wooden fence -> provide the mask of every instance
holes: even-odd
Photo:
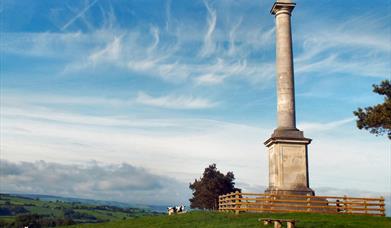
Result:
[[[377,216],[385,216],[385,205],[383,197],[377,198],[366,198],[348,197],[322,196],[300,195],[280,195],[266,194],[246,193],[235,192],[219,196],[219,211],[233,211],[237,214],[241,212],[292,212],[322,213],[339,214],[359,214]]]

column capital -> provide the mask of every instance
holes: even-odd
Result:
[[[276,15],[279,13],[286,13],[290,14],[292,12],[296,5],[296,3],[286,2],[280,2],[278,1],[274,3],[271,10],[270,11],[271,14]]]

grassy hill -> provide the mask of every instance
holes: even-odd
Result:
[[[52,201],[46,201],[27,197],[4,194],[0,194],[0,227],[19,227],[33,223],[38,223],[44,226],[54,226],[81,223],[97,223],[134,218],[146,215],[154,215],[159,213],[137,208],[124,208],[107,205],[88,204],[79,202],[66,202],[58,200]]]
[[[77,224],[70,227],[143,227],[253,227],[265,227],[258,222],[258,218],[275,218],[294,219],[299,220],[298,227],[391,227],[391,217],[379,217],[348,215],[295,214],[266,214],[244,213],[237,216],[231,213],[206,212],[196,211],[178,215],[170,216],[155,213],[141,209],[133,208],[123,208],[106,205],[98,205],[75,202],[64,202],[59,200],[53,201],[46,201],[24,197],[4,194],[0,194],[0,227],[21,227],[27,221],[38,221],[41,225],[48,226]]]
[[[86,224],[74,226],[86,228],[91,227],[97,228],[102,227],[144,227],[164,227],[170,228],[177,227],[230,227],[273,227],[272,225],[268,226],[264,226],[259,223],[257,218],[276,218],[295,219],[299,220],[297,227],[351,227],[357,228],[364,227],[391,227],[391,218],[387,217],[358,216],[356,215],[332,215],[310,214],[264,214],[246,213],[238,215],[230,213],[208,212],[191,212],[189,213],[171,216],[164,215],[156,216],[148,216],[125,220],[98,224]]]

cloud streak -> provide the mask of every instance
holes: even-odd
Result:
[[[110,62],[118,61],[119,59],[122,46],[121,43],[121,37],[114,37],[112,41],[103,49],[91,54],[89,57],[89,59],[95,67],[99,62],[103,61]]]
[[[127,99],[121,98],[75,97],[65,96],[32,95],[27,98],[20,96],[15,96],[11,95],[1,99],[2,105],[9,105],[13,107],[13,103],[23,104],[27,106],[41,106],[62,105],[83,106],[94,107],[98,106],[105,107],[112,107],[123,108],[134,107],[137,105],[143,105],[169,109],[204,109],[213,108],[218,106],[218,102],[209,99],[192,96],[180,95],[168,95],[156,96],[154,97],[145,92],[140,91],[133,97]]]
[[[242,22],[243,18],[242,17],[238,20],[237,24],[234,24],[232,28],[229,32],[229,47],[228,54],[232,56],[233,55],[236,53],[236,49],[235,40],[236,34],[239,27]]]
[[[335,129],[342,126],[350,123],[354,121],[356,119],[354,118],[345,118],[345,119],[334,121],[326,123],[317,123],[311,122],[313,123],[307,122],[303,122],[298,124],[299,128],[305,131],[313,132],[314,131],[326,131]]]
[[[206,99],[190,97],[182,96],[172,96],[174,95],[158,97],[153,97],[143,92],[139,92],[137,98],[136,97],[136,102],[140,104],[158,107],[168,108],[175,109],[198,109],[211,108],[216,106],[217,104]]]
[[[159,35],[159,29],[156,27],[152,26],[150,29],[151,33],[152,34],[154,39],[153,44],[149,47],[147,51],[150,52],[154,51],[158,46],[160,40]]]
[[[199,54],[202,57],[207,57],[214,52],[215,48],[215,43],[213,40],[213,34],[216,28],[217,17],[217,13],[216,10],[211,7],[207,1],[208,0],[204,0],[204,3],[207,10],[207,32],[205,33],[203,46]]]
[[[95,0],[89,3],[72,18],[66,23],[63,25],[61,29],[62,31],[65,30],[71,25],[78,19],[84,15],[92,6],[96,4],[98,0]]]

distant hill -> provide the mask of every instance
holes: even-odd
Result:
[[[59,201],[72,203],[73,202],[79,202],[84,204],[95,205],[105,205],[118,207],[123,208],[137,208],[147,210],[149,210],[153,212],[166,212],[167,207],[172,205],[154,205],[136,204],[128,203],[113,201],[100,200],[69,197],[55,196],[51,195],[31,194],[24,194],[8,193],[11,195],[28,198],[31,199],[38,199],[44,201]]]
[[[62,197],[31,194],[0,194],[0,227],[21,227],[28,226],[36,227],[59,226],[83,223],[98,223],[121,220],[132,219],[148,215],[153,216],[159,215],[160,206],[151,206],[140,208],[122,203],[115,202],[83,199]]]

